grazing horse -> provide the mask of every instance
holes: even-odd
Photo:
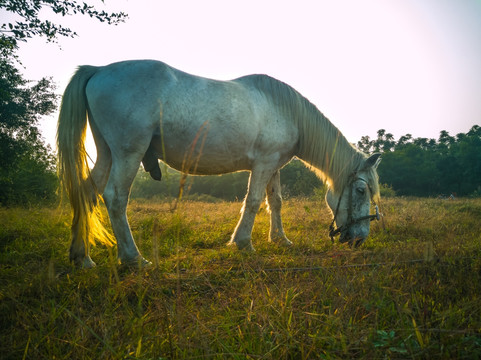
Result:
[[[376,170],[380,154],[367,157],[352,146],[335,126],[313,105],[293,88],[266,75],[250,75],[230,81],[218,81],[191,75],[157,61],[140,60],[114,63],[103,67],[80,66],[70,81],[63,95],[57,130],[58,164],[59,176],[69,197],[73,212],[70,260],[82,267],[96,266],[89,254],[90,244],[97,240],[106,244],[113,244],[115,240],[103,228],[99,219],[99,196],[103,196],[118,247],[118,257],[121,263],[150,264],[141,255],[133,239],[126,213],[131,186],[141,162],[154,179],[160,180],[161,176],[158,159],[181,172],[197,175],[221,174],[239,171],[250,171],[248,187],[240,219],[229,241],[240,249],[253,250],[251,235],[255,217],[261,202],[266,196],[270,214],[269,240],[285,245],[291,244],[284,232],[281,220],[281,191],[279,170],[294,157],[301,159],[329,185],[326,200],[333,213],[330,236],[340,235],[340,241],[359,244],[369,235],[370,221],[377,215],[369,215],[372,202],[380,196]],[[93,170],[89,170],[84,145],[88,120],[97,149],[97,159]]]

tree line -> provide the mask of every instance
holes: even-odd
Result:
[[[383,195],[422,196],[481,196],[481,126],[475,125],[468,132],[450,136],[447,131],[441,131],[439,139],[414,138],[409,134],[401,137],[397,140],[383,129],[379,130],[377,138],[372,140],[367,136],[363,136],[356,146],[368,155],[378,151],[383,154],[378,170]],[[0,205],[22,205],[57,201],[57,179],[55,171],[55,158],[50,149],[39,142],[30,142],[21,137],[11,140],[3,134],[0,156],[2,163],[0,183]],[[231,201],[242,200],[246,192],[249,173],[241,172],[217,176],[186,176],[166,166],[162,166],[163,177],[161,182],[152,180],[148,174],[140,167],[132,187],[131,197],[138,199],[153,199],[162,200],[181,197],[189,199],[208,201]],[[300,161],[295,159],[281,170],[282,193],[285,198],[300,196],[308,197],[314,195],[323,196],[325,188],[319,178]],[[15,150],[8,153],[8,149]]]
[[[367,154],[382,152],[382,161],[378,169],[380,182],[389,186],[399,195],[428,196],[441,196],[445,195],[464,196],[481,196],[481,126],[475,125],[466,133],[460,133],[453,137],[446,131],[441,131],[438,139],[414,138],[409,134],[401,136],[396,142],[392,134],[381,128],[377,133],[377,138],[372,140],[367,136],[363,136],[357,145],[359,149]]]

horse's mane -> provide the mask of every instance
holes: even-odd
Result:
[[[308,100],[290,86],[266,75],[251,75],[236,80],[245,83],[249,83],[264,94],[280,111],[295,122],[299,131],[299,140],[297,157],[312,167],[320,178],[329,184],[336,193],[340,192],[347,184],[350,175],[362,169],[366,156],[352,146],[337,128]],[[372,196],[379,197],[378,177],[375,169],[371,168],[368,172],[368,182],[373,192]]]

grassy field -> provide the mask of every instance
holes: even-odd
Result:
[[[170,204],[134,203],[128,208],[132,229],[143,254],[156,265],[151,269],[139,271],[115,266],[115,249],[94,248],[92,256],[98,266],[90,270],[76,270],[68,262],[69,232],[69,212],[50,208],[18,209],[0,209],[0,359],[225,359],[345,359],[349,358],[392,359],[475,359],[481,357],[481,200],[391,199],[383,200],[384,221],[373,224],[370,238],[360,249],[352,250],[341,244],[332,244],[326,235],[330,217],[323,200],[293,199],[286,202],[283,210],[285,230],[295,246],[286,249],[267,242],[269,219],[264,207],[259,212],[253,235],[256,253],[244,253],[225,246],[238,219],[240,203],[220,203],[182,202],[174,212]]]

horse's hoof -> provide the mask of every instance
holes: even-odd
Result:
[[[120,261],[121,265],[129,268],[146,269],[152,267],[153,265],[152,263],[141,256],[139,257],[134,259],[126,260],[122,260]]]
[[[288,247],[292,246],[294,244],[288,239],[286,238],[284,239],[280,242],[278,243],[283,246]]]
[[[237,246],[237,249],[240,250],[248,252],[255,252],[255,249],[252,244],[251,241],[245,242],[236,242],[232,240],[227,243],[227,246]]]
[[[283,236],[271,236],[269,239],[269,241],[281,246],[288,247],[292,246],[293,244],[287,237]]]
[[[89,269],[95,267],[96,267],[96,263],[89,257],[91,256],[86,256],[81,259],[77,259],[73,260],[74,266],[80,269]]]
[[[254,252],[256,251],[252,244],[250,243],[242,247],[239,247],[238,245],[238,249],[246,252]]]

